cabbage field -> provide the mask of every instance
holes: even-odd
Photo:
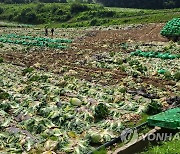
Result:
[[[45,37],[43,29],[33,28],[4,28],[0,29],[0,133],[0,153],[36,153],[53,154],[57,153],[62,154],[68,153],[81,154],[86,154],[94,150],[99,146],[119,136],[124,129],[128,127],[135,126],[143,122],[148,116],[159,112],[178,103],[177,99],[180,95],[180,46],[178,43],[170,42],[165,38],[159,35],[163,25],[148,24],[150,25],[131,25],[123,27],[111,26],[113,27],[100,27],[69,29],[55,29],[55,37]],[[106,150],[112,153],[116,145]]]

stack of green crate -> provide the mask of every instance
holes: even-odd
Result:
[[[175,18],[171,20],[163,27],[163,29],[161,31],[161,35],[168,37],[179,37],[180,35],[180,18]]]
[[[180,129],[180,108],[174,108],[156,115],[152,116],[148,118],[148,124],[151,126],[156,126],[164,128],[173,129]]]

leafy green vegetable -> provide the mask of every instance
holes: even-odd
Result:
[[[2,90],[0,90],[0,99],[3,99],[4,100],[9,98],[9,93],[5,92]]]
[[[161,104],[157,102],[152,100],[150,104],[148,105],[146,113],[150,115],[152,115],[160,113],[162,110],[162,105]]]
[[[28,73],[32,73],[34,69],[30,67],[23,70],[23,75],[26,75]]]
[[[101,120],[101,119],[105,119],[109,114],[109,110],[107,106],[105,104],[101,103],[99,103],[95,108],[95,115],[94,115],[96,119]]]
[[[174,79],[178,81],[180,80],[180,72],[176,72],[174,75]]]
[[[4,59],[0,57],[0,63],[3,63],[4,60],[2,60]]]
[[[101,139],[102,139],[100,134],[96,133],[95,133],[93,134],[92,134],[90,138],[92,143],[101,143]]]
[[[77,98],[72,98],[71,97],[70,102],[72,105],[81,106],[82,105],[82,101]]]
[[[48,78],[48,76],[44,75],[40,76],[38,75],[34,75],[28,80],[30,81],[34,81],[38,82],[39,81],[46,82]]]

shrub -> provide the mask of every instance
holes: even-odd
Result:
[[[67,21],[71,19],[72,17],[70,12],[64,13],[63,11],[61,15],[60,14],[55,17],[55,21],[60,22]]]
[[[34,12],[30,12],[26,14],[26,23],[37,23],[38,19],[37,21],[37,17],[35,13]]]
[[[92,19],[90,22],[90,26],[97,26],[98,24],[98,20],[96,19]]]
[[[64,12],[62,9],[58,8],[58,10],[57,8],[55,12],[53,8],[52,12],[57,15],[61,15],[65,13]]]
[[[38,3],[35,9],[37,12],[41,12],[41,13],[46,11],[45,6],[45,4],[40,3],[39,5]]]
[[[1,15],[4,11],[4,9],[0,7],[0,13]]]
[[[36,14],[33,10],[32,8],[27,8],[25,9],[21,12],[21,13],[17,18],[19,19],[16,19],[20,22],[27,23],[37,23],[38,19]]]
[[[70,7],[70,11],[73,15],[74,12],[75,14],[81,12],[89,10],[89,9],[87,5],[85,5],[78,3],[72,3]]]

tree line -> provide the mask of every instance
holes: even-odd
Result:
[[[139,8],[152,9],[156,9],[173,8],[179,8],[180,6],[180,0],[96,0],[96,2],[101,3],[106,6],[120,7],[127,8]]]
[[[117,7],[128,8],[136,8],[153,9],[157,9],[174,8],[179,8],[180,6],[180,0],[0,0],[1,3],[13,3],[11,4],[17,3],[15,4],[26,3],[36,2],[51,3],[53,2],[58,3],[67,3],[71,2],[88,3],[99,3],[105,6]]]

